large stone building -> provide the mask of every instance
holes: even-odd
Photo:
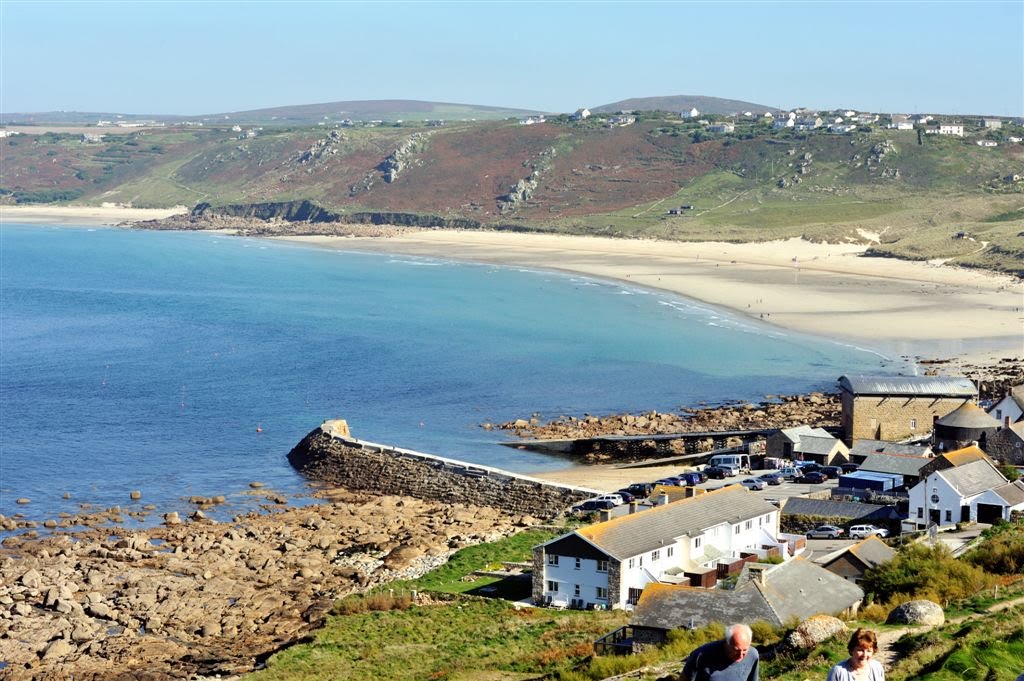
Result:
[[[971,381],[964,377],[922,376],[909,377],[899,376],[842,376],[839,380],[842,410],[841,419],[844,439],[849,446],[856,440],[864,439],[893,441],[923,436],[931,432],[934,418],[944,416],[977,397],[977,389]]]

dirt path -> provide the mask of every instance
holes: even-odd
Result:
[[[909,626],[897,629],[882,631],[878,633],[878,651],[875,656],[887,671],[899,661],[899,654],[894,648],[894,644],[908,632],[921,633],[931,630],[934,626]],[[1018,606],[1024,606],[1024,596],[996,603],[988,609],[987,612],[998,612],[1005,609]],[[981,614],[971,614],[946,620],[946,624],[953,624],[981,617]]]

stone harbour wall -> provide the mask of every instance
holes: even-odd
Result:
[[[288,455],[291,464],[309,478],[342,488],[416,497],[422,499],[496,508],[512,513],[544,517],[556,516],[573,504],[602,493],[598,490],[559,485],[485,466],[359,440],[350,436],[344,420],[326,422],[303,439]]]

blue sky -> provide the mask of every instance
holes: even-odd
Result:
[[[728,98],[774,107],[851,108],[881,112],[1024,115],[1024,0],[949,2],[421,2],[64,2],[0,0],[0,112],[31,112],[64,110],[193,115],[345,100],[415,99],[566,112],[635,97],[688,94]]]

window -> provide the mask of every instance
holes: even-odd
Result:
[[[669,546],[666,550],[666,556],[670,558],[673,556],[674,551],[674,547]]]
[[[575,564],[574,568],[577,570],[581,569],[581,562],[582,564],[581,558],[577,557],[575,559]]]
[[[923,507],[917,507],[917,518],[923,518],[924,512],[922,511],[924,511]]]
[[[596,599],[607,600],[608,598],[608,590],[606,587],[602,587],[598,586],[596,589]]]
[[[551,592],[559,592],[559,584],[557,581],[549,580],[547,583],[547,590]]]
[[[641,556],[639,556],[637,560],[638,560],[638,564],[640,568],[641,567],[643,566],[643,557]]]
[[[559,563],[559,555],[549,554],[547,556],[547,565],[557,566]]]
[[[737,524],[734,529],[734,534],[739,534],[741,529],[739,524]]]
[[[628,591],[627,601],[629,604],[636,605],[638,602],[642,592],[642,589],[633,588],[629,588]]]
[[[597,572],[607,572],[609,564],[608,560],[597,560]]]
[[[581,594],[581,587],[579,584],[575,584],[574,587],[574,596],[578,598]]]
[[[658,561],[660,558],[660,550],[654,550],[653,552],[652,550],[651,558],[652,562],[654,561]]]
[[[702,543],[702,537],[696,537],[694,540],[694,547],[695,549],[699,549],[701,547]]]
[[[945,521],[947,522],[951,522],[952,518],[952,511],[947,509],[945,512]]]
[[[745,524],[745,529],[749,530],[752,529],[752,520],[747,520]]]
[[[910,421],[910,427],[912,430],[917,428],[917,419],[913,417]]]

